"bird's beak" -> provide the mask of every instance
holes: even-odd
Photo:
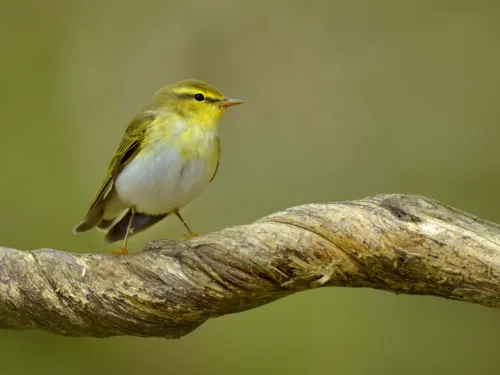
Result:
[[[223,100],[219,102],[219,106],[222,108],[225,108],[236,105],[243,104],[244,102],[243,100],[237,99],[224,98]]]

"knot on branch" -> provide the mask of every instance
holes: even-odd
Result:
[[[210,318],[251,309],[299,291],[319,287],[334,286],[371,287],[399,293],[426,294],[478,303],[489,306],[500,307],[499,226],[424,197],[397,195],[382,195],[361,200],[323,204],[310,204],[291,208],[265,217],[252,224],[234,227],[183,242],[163,240],[149,242],[142,252],[126,256],[111,256],[103,254],[76,254],[47,249],[29,252],[0,248],[0,328],[41,329],[64,335],[105,337],[119,335],[152,336],[174,338],[187,334]]]

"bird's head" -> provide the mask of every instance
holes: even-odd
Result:
[[[244,103],[244,101],[239,99],[231,99],[223,95],[218,89],[207,83],[202,81],[189,79],[174,83],[159,90],[154,96],[154,100],[159,108],[176,114],[190,124],[210,128],[217,127],[222,116],[228,107]]]

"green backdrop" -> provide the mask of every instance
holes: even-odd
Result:
[[[206,192],[183,211],[188,222],[200,233],[249,222],[267,214],[296,204],[354,199],[381,193],[408,193],[425,195],[500,223],[500,151],[497,146],[500,138],[500,3],[496,1],[425,0],[285,1],[181,1],[28,0],[3,4],[0,16],[1,70],[0,202],[0,245],[26,249],[49,247],[81,252],[106,252],[114,247],[104,243],[100,232],[75,237],[70,230],[84,215],[129,119],[166,83],[192,77],[207,80],[228,95],[246,99],[249,103],[228,111],[221,126],[222,156],[219,173]],[[338,289],[308,291],[251,311],[213,320],[181,340],[125,338],[95,339],[64,338],[40,332],[0,331],[1,375],[34,374],[186,374],[191,375],[258,374],[492,374],[500,369],[500,310],[428,297],[394,295],[376,290]],[[131,248],[138,251],[149,238],[182,239],[183,227],[173,218],[131,239]]]

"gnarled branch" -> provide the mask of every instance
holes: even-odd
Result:
[[[104,337],[122,335],[176,338],[187,334],[210,318],[251,309],[302,290],[330,286],[368,287],[400,293],[432,295],[500,308],[500,226],[424,197],[397,195],[382,195],[355,201],[297,206],[265,217],[252,224],[234,227],[183,242],[162,240],[150,242],[142,252],[126,256],[116,256],[100,254],[76,254],[47,249],[27,252],[0,247],[0,328],[41,329],[64,335]]]

